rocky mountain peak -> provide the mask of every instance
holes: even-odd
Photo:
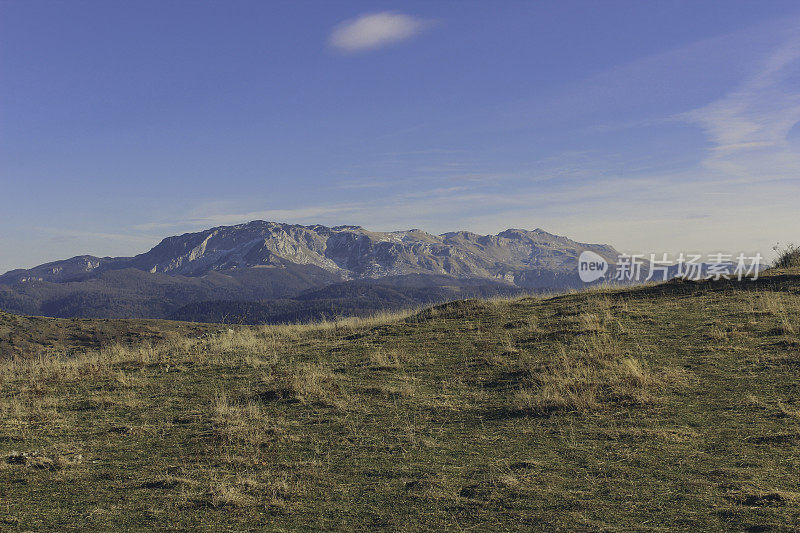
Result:
[[[515,284],[532,270],[562,274],[575,272],[577,254],[586,249],[592,250],[613,261],[616,253],[610,246],[579,243],[541,230],[508,229],[495,235],[480,235],[465,230],[434,235],[418,229],[376,233],[360,226],[344,225],[329,227],[317,224],[307,226],[257,220],[232,226],[222,226],[165,238],[149,251],[132,258],[101,258],[81,256],[40,266],[29,270],[14,271],[0,277],[0,283],[13,283],[25,278],[59,282],[97,272],[127,268],[171,275],[200,276],[208,273],[253,268],[282,268],[289,264],[314,266],[345,279],[376,278],[395,275],[418,274],[446,275],[458,278],[478,278],[501,279]]]

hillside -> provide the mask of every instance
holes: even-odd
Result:
[[[158,320],[115,320],[65,319],[21,316],[0,312],[0,359],[23,356],[27,357],[36,356],[50,357],[55,353],[74,354],[108,347],[119,344],[125,346],[139,346],[145,344],[159,344],[174,338],[196,337],[227,331],[229,326]]]
[[[194,277],[147,272],[131,268],[98,272],[87,279],[64,281],[52,281],[33,279],[8,285],[0,285],[0,309],[13,313],[67,318],[72,317],[95,318],[165,318],[188,303],[223,299],[241,301],[287,298],[310,289],[341,281],[339,277],[313,266],[296,265],[278,269],[251,269],[220,272],[214,271]]]
[[[308,322],[358,316],[368,316],[380,312],[413,308],[438,303],[471,298],[523,295],[526,291],[504,283],[487,280],[461,280],[446,276],[412,275],[394,276],[372,280],[356,280],[331,284],[320,289],[310,289],[293,298],[252,302],[230,301],[204,301],[188,304],[169,315],[168,319],[213,323],[240,324],[278,324]]]
[[[414,313],[309,325],[245,327],[215,335],[175,337],[154,347],[114,347],[78,356],[6,361],[0,367],[0,530],[127,530],[145,528],[236,530],[707,530],[792,531],[800,527],[800,389],[796,380],[800,355],[800,273],[789,269],[753,282],[679,282],[629,289],[599,289],[555,297],[455,302]]]
[[[167,238],[147,252],[133,257],[97,257],[85,255],[0,275],[0,310],[18,314],[94,318],[168,318],[174,314],[188,320],[200,320],[209,314],[210,302],[243,302],[259,307],[261,316],[285,316],[286,300],[335,283],[354,282],[357,287],[384,279],[409,280],[415,276],[428,280],[425,286],[435,292],[447,287],[485,285],[476,295],[504,294],[515,288],[519,291],[560,290],[582,286],[577,274],[577,258],[583,250],[592,250],[614,263],[618,253],[610,246],[581,243],[537,229],[532,231],[510,229],[495,235],[479,235],[463,231],[434,235],[418,230],[375,232],[356,226],[305,226],[259,221],[233,226],[224,226]],[[336,306],[346,314],[360,314],[365,310],[361,301],[340,299]],[[308,304],[298,304],[293,316],[312,319],[323,315],[316,310],[305,314]],[[396,307],[393,294],[368,309]],[[427,298],[413,298],[413,306],[432,302]],[[395,283],[393,288],[418,289],[413,280],[406,288]],[[187,315],[193,309],[200,309],[199,315]]]

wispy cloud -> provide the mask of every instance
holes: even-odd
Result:
[[[124,233],[93,232],[64,228],[42,227],[36,227],[35,229],[49,235],[51,239],[61,241],[66,240],[89,239],[127,243],[138,246],[145,245],[152,245],[158,237],[151,235],[137,235]]]
[[[397,183],[398,180],[367,179],[369,180],[351,180],[340,182],[334,185],[334,188],[341,189],[371,189],[386,188]]]
[[[357,18],[343,22],[334,29],[329,38],[329,45],[337,49],[348,52],[355,52],[375,49],[408,39],[419,33],[431,25],[429,21],[398,13],[388,12],[365,14]]]
[[[800,121],[800,92],[794,84],[800,69],[800,39],[795,38],[772,52],[762,62],[758,69],[738,87],[721,98],[703,107],[680,115],[682,119],[701,126],[713,145],[703,163],[704,168],[725,178],[758,181],[792,178],[797,178],[800,171],[800,156],[791,145],[787,137],[792,127]]]

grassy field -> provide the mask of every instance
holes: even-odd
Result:
[[[800,528],[800,275],[787,269],[752,283],[675,283],[632,289],[595,290],[550,298],[457,302],[414,313],[304,326],[250,327],[203,336],[179,335],[140,345],[109,345],[81,355],[54,355],[0,361],[0,530],[407,530],[709,530],[790,531]]]

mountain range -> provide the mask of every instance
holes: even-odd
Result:
[[[84,255],[0,275],[0,309],[13,313],[62,317],[123,318],[177,318],[185,320],[260,322],[290,321],[364,312],[474,297],[537,291],[553,291],[582,286],[577,274],[577,259],[581,252],[589,249],[614,264],[619,253],[609,245],[581,243],[540,230],[509,229],[496,235],[480,235],[464,231],[435,235],[416,229],[388,232],[373,232],[357,226],[304,226],[273,222],[255,221],[233,226],[223,226],[166,238],[146,253],[130,257],[97,257]]]

